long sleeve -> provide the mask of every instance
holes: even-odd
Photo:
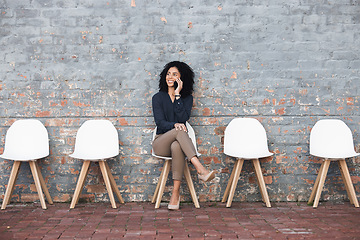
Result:
[[[152,103],[153,113],[156,125],[158,128],[158,133],[161,133],[166,132],[174,128],[174,124],[177,122],[172,121],[168,121],[168,119],[166,116],[164,106],[163,108],[164,101],[163,96],[162,98],[160,94],[155,94],[152,99]]]
[[[174,110],[176,117],[176,118],[180,123],[184,123],[189,120],[193,103],[193,99],[192,95],[190,95],[183,99],[184,98],[180,98],[180,99],[174,101]]]

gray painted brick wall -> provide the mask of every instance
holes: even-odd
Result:
[[[46,182],[55,201],[70,201],[73,193],[82,163],[67,156],[73,151],[76,132],[80,125],[87,119],[109,119],[119,131],[120,155],[109,163],[125,201],[147,201],[152,197],[163,161],[151,157],[151,138],[154,125],[151,107],[151,97],[157,90],[159,73],[166,63],[173,60],[185,61],[192,66],[196,74],[196,86],[191,122],[197,134],[199,150],[207,167],[220,171],[216,179],[207,185],[199,183],[192,168],[196,191],[201,201],[220,201],[235,160],[223,154],[223,132],[228,123],[235,117],[253,117],[259,119],[267,131],[270,150],[275,153],[273,157],[261,160],[262,167],[271,201],[304,201],[308,199],[320,165],[320,160],[309,155],[309,132],[318,119],[334,118],[343,119],[353,132],[356,151],[360,151],[359,80],[360,68],[360,2],[356,0],[339,1],[333,0],[216,1],[80,0],[0,0],[0,128],[2,148],[7,128],[17,119],[36,118],[43,122],[49,131],[51,155],[39,163]],[[235,195],[234,201],[261,201],[252,167],[246,162]],[[83,193],[82,198],[92,201],[102,201],[108,199],[98,166],[92,165]],[[32,201],[37,199],[29,167],[23,163],[12,200],[17,201]],[[322,199],[329,200],[348,199],[337,167],[334,163],[330,168]],[[347,161],[357,193],[360,194],[360,158],[352,158]],[[10,161],[0,160],[0,192],[4,193],[12,165]],[[184,198],[190,200],[187,187],[183,184]],[[168,198],[171,185],[170,178],[164,199]]]

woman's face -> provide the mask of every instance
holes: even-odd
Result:
[[[174,87],[174,85],[177,79],[179,79],[181,77],[180,73],[176,67],[170,67],[168,71],[166,77],[166,82],[169,88],[170,87]]]

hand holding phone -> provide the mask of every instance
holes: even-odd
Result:
[[[178,95],[179,95],[183,87],[183,83],[179,77],[174,84],[175,90],[175,94]]]

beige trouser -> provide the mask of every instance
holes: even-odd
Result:
[[[170,157],[172,158],[172,171],[174,180],[181,180],[184,172],[185,155],[190,162],[192,157],[196,156],[196,152],[192,142],[186,131],[179,130],[173,129],[165,133],[157,135],[156,136],[152,144],[153,149],[155,154],[159,156]]]

